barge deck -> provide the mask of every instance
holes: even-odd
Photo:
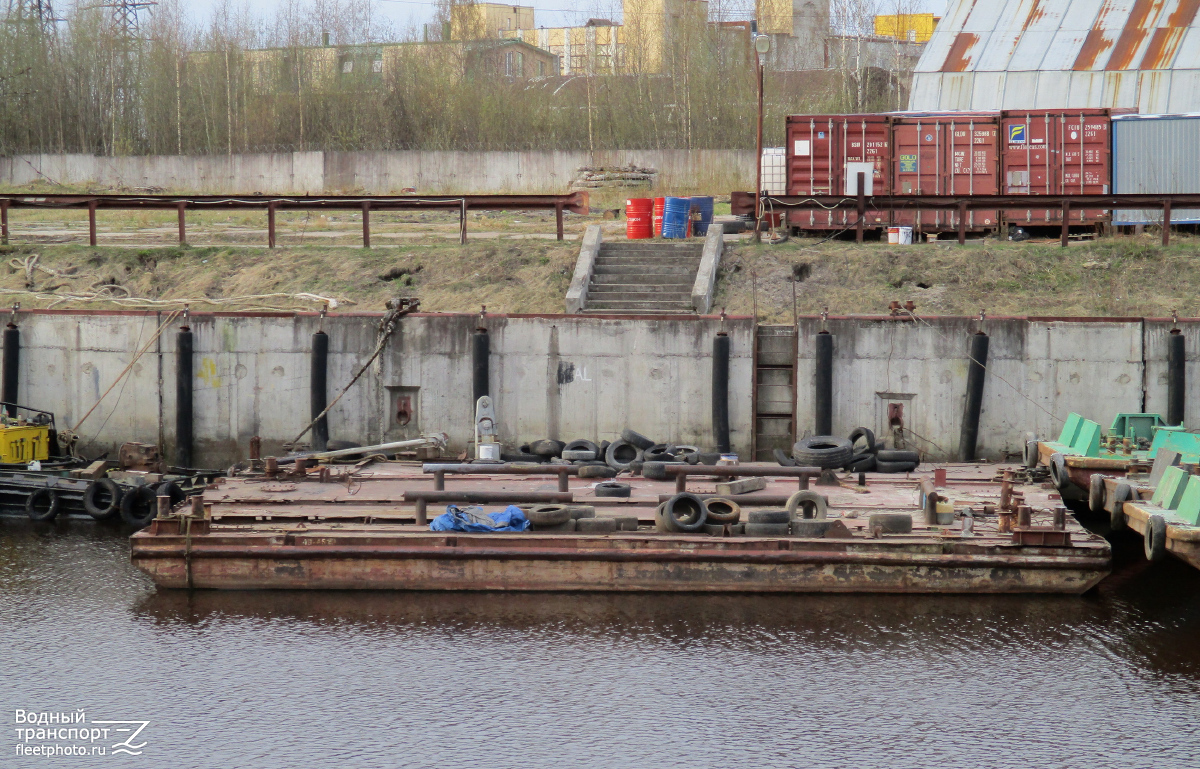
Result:
[[[840,485],[813,487],[829,500],[828,518],[841,522],[826,537],[736,535],[728,526],[720,535],[664,533],[654,530],[655,508],[682,483],[632,478],[629,498],[595,497],[595,483],[572,477],[565,493],[552,475],[481,474],[453,478],[454,490],[528,495],[567,494],[573,504],[592,506],[598,515],[638,516],[639,530],[600,534],[543,531],[488,533],[434,532],[418,522],[417,504],[404,501],[406,491],[433,491],[445,482],[404,463],[379,463],[366,467],[314,468],[297,477],[220,479],[193,508],[162,516],[132,538],[132,561],[164,588],[734,592],[1077,593],[1088,591],[1111,571],[1109,544],[1062,514],[1052,490],[1029,486],[1021,490],[1026,518],[1013,530],[1014,513],[996,514],[1002,495],[997,465],[953,465],[936,493],[957,511],[943,526],[926,523],[921,477],[930,490],[933,472],[904,476],[869,474],[863,487],[847,476]],[[796,488],[796,478],[767,478],[763,490],[731,497],[746,510],[778,507]],[[871,514],[911,513],[912,531],[892,534],[871,525]],[[704,496],[725,478],[692,477],[689,491]]]

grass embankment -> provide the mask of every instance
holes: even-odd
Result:
[[[759,317],[768,322],[791,323],[793,286],[799,314],[815,314],[827,307],[832,314],[886,314],[889,302],[913,300],[920,315],[975,315],[983,308],[990,315],[1167,316],[1174,310],[1191,318],[1200,314],[1200,237],[1174,236],[1170,247],[1162,248],[1156,235],[1105,238],[1073,244],[1065,249],[1054,243],[983,240],[960,246],[954,241],[908,246],[818,241],[800,238],[775,246],[742,245],[731,252],[724,263],[715,304],[731,313],[752,313],[756,299]]]
[[[337,299],[340,311],[381,311],[390,297],[419,296],[425,311],[478,311],[485,303],[492,312],[560,312],[576,259],[576,246],[548,241],[482,242],[466,245],[408,245],[366,249],[347,247],[283,247],[272,250],[234,246],[194,248],[174,247],[140,249],[70,245],[42,245],[3,248],[4,266],[0,271],[0,294],[27,307],[107,308],[137,306],[137,302],[81,301],[64,298],[101,292],[121,296],[188,301],[196,311],[218,308],[202,300],[277,293],[308,293]],[[283,309],[318,309],[320,301],[271,297],[220,305],[220,309],[278,308]],[[32,294],[28,294],[26,260],[36,254]]]
[[[778,245],[739,243],[727,250],[720,274],[715,307],[738,315],[756,312],[766,322],[791,322],[793,287],[799,313],[884,314],[891,300],[914,301],[918,314],[991,314],[1167,316],[1174,310],[1185,316],[1200,315],[1200,238],[1178,235],[1165,250],[1149,235],[1108,238],[1060,249],[1056,243],[975,241],[962,248],[953,242],[905,246],[797,239]],[[496,313],[561,312],[577,254],[578,242],[502,238],[479,239],[463,247],[443,240],[363,249],[347,245],[285,245],[272,251],[240,245],[146,248],[41,243],[3,248],[0,294],[27,307],[115,307],[112,302],[62,300],[100,290],[146,298],[192,301],[195,311],[212,308],[199,300],[272,293],[310,293],[339,299],[343,311],[380,310],[391,296],[419,296],[424,310],[476,312],[483,305]],[[223,306],[223,310],[254,307],[316,308],[315,301],[271,298]],[[36,254],[32,294],[28,294],[26,260]]]

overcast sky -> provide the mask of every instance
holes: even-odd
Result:
[[[580,24],[591,16],[612,18],[620,15],[621,0],[519,0],[518,5],[534,6],[536,26],[554,27]],[[377,0],[376,5],[379,14],[399,30],[418,28],[433,18],[435,7],[433,0]],[[722,5],[738,18],[749,18],[755,0],[710,0],[710,14]],[[270,16],[283,0],[233,0],[234,4],[250,6],[257,15]],[[189,0],[187,5],[197,20],[210,18],[213,7],[220,4],[220,0]],[[943,13],[948,0],[918,0],[925,10],[939,14]],[[887,0],[880,0],[880,6],[887,7]]]

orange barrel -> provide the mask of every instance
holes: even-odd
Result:
[[[647,239],[653,236],[652,224],[653,200],[649,198],[634,198],[626,200],[627,239]]]
[[[662,228],[666,197],[658,197],[653,199],[653,235],[659,237],[662,235]]]

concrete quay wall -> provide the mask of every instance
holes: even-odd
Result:
[[[751,317],[486,316],[491,348],[489,375],[501,439],[511,447],[538,438],[613,440],[627,426],[663,441],[712,446],[712,339],[721,330],[731,336],[730,419],[733,451],[749,458],[753,444],[755,323]],[[1116,413],[1166,410],[1166,338],[1171,320],[1008,318],[983,322],[991,340],[977,453],[992,460],[1020,450],[1026,432],[1056,436],[1067,413],[1075,410],[1106,425]],[[320,328],[329,333],[328,396],[332,401],[375,349],[379,315],[192,313],[195,457],[202,466],[221,467],[245,457],[250,437],[260,436],[266,453],[278,453],[308,422],[311,335]],[[143,355],[77,430],[85,455],[111,451],[123,441],[161,442],[173,456],[177,320],[151,341],[166,313],[34,310],[15,314],[21,334],[19,402],[56,413],[59,429],[73,429],[148,342]],[[796,402],[798,435],[812,432],[815,335],[824,326],[835,336],[833,430],[842,436],[860,424],[890,438],[889,404],[900,403],[907,444],[938,460],[956,457],[963,415],[969,339],[980,323],[970,318],[803,318],[799,320]],[[453,449],[462,450],[473,437],[471,337],[482,320],[475,314],[416,314],[402,319],[382,355],[330,413],[330,438],[372,443],[436,432],[448,433]],[[1200,320],[1180,320],[1188,351],[1186,424],[1200,424]],[[407,425],[398,416],[402,398],[409,405]]]

